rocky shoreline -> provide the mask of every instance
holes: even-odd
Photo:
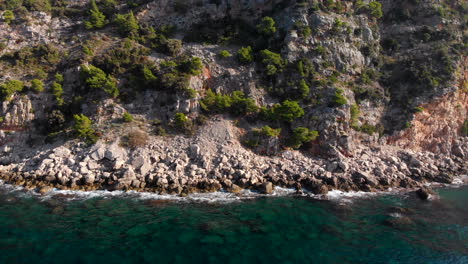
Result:
[[[430,182],[452,183],[455,176],[466,175],[468,170],[464,152],[449,157],[428,152],[415,152],[388,145],[370,147],[358,145],[352,156],[344,156],[336,149],[333,158],[318,158],[299,151],[286,150],[274,156],[261,156],[243,147],[234,137],[232,131],[216,132],[216,128],[233,129],[227,121],[219,121],[207,127],[211,132],[201,130],[197,136],[188,138],[181,136],[169,137],[152,137],[147,146],[136,149],[127,149],[121,146],[118,141],[106,143],[101,141],[90,147],[76,141],[71,141],[61,144],[56,147],[44,146],[44,150],[34,150],[16,147],[15,155],[4,155],[0,159],[0,178],[5,182],[44,192],[52,188],[89,191],[94,190],[132,190],[185,196],[192,193],[204,193],[222,190],[237,193],[244,189],[253,189],[265,194],[272,193],[275,186],[290,188],[294,188],[299,192],[304,189],[315,194],[325,194],[330,190],[375,192],[396,188],[414,189]]]

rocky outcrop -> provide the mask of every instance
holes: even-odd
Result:
[[[200,57],[204,65],[200,73],[187,79],[184,92],[161,88],[143,81],[141,64],[153,62],[156,69],[162,62],[173,59],[155,49],[138,58],[138,66],[131,69],[139,76],[118,75],[124,68],[113,71],[122,95],[117,99],[108,97],[104,99],[91,93],[85,95],[79,72],[81,62],[91,63],[90,53],[99,58],[107,57],[112,53],[125,64],[133,51],[121,54],[112,49],[123,42],[112,25],[90,32],[84,31],[80,20],[32,12],[28,23],[0,24],[0,36],[7,40],[3,54],[18,52],[29,45],[53,44],[62,60],[64,97],[71,109],[58,105],[50,92],[34,93],[27,89],[2,104],[0,111],[0,172],[6,181],[45,191],[51,186],[73,189],[141,190],[183,195],[195,192],[229,191],[237,194],[244,188],[267,194],[273,193],[275,186],[303,189],[322,196],[331,190],[358,191],[378,191],[393,188],[420,188],[422,198],[429,194],[422,186],[430,182],[451,183],[456,177],[467,173],[468,140],[461,132],[462,124],[466,121],[468,102],[466,90],[466,57],[453,51],[462,43],[461,17],[444,17],[436,12],[436,1],[424,0],[418,4],[403,4],[399,1],[382,1],[385,16],[380,20],[361,10],[355,10],[351,2],[341,1],[343,10],[307,6],[304,2],[271,0],[253,1],[230,0],[212,1],[205,0],[175,1],[160,0],[150,2],[133,10],[139,21],[153,25],[159,34],[163,25],[177,27],[178,31],[167,37],[182,39],[199,27],[233,24],[247,27],[258,50],[270,48],[279,54],[287,65],[273,77],[267,75],[260,59],[248,65],[239,64],[235,56],[220,58],[219,51],[226,50],[234,55],[245,42],[223,45],[187,42],[182,48],[184,55]],[[255,114],[241,118],[219,113],[206,117],[199,102],[209,89],[220,94],[242,91],[262,107],[272,106],[290,98],[299,102],[305,114],[293,122],[273,121],[269,123]],[[93,147],[69,138],[72,133],[64,127],[54,142],[55,130],[46,137],[42,132],[49,124],[47,118],[52,109],[67,112],[69,120],[76,111],[91,116],[100,139]],[[244,147],[243,137],[250,131],[268,124],[284,130],[280,137],[272,137],[251,149]],[[307,143],[298,151],[284,145],[297,126],[319,131],[318,139]],[[257,37],[256,26],[265,13],[275,18],[277,30],[270,38]],[[29,83],[36,75],[30,68],[21,73],[2,64],[2,80],[17,78]],[[172,124],[175,113],[185,113],[191,121],[184,136]],[[139,146],[129,146],[125,141],[129,134],[136,131],[151,135]],[[307,98],[297,98],[299,80],[308,83]],[[123,113],[131,113],[134,119],[131,123],[122,123]],[[87,1],[79,0],[69,5],[83,9]],[[54,80],[51,68],[49,76],[44,78],[48,88]],[[333,101],[338,93],[346,103],[337,104]],[[128,12],[130,7],[123,5],[118,7],[120,13]],[[140,48],[149,43],[131,43]],[[410,18],[398,10],[409,10]],[[84,48],[94,49],[83,55]]]

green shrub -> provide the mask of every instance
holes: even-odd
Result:
[[[119,95],[119,91],[117,87],[117,82],[112,76],[108,75],[100,69],[92,65],[82,65],[81,70],[81,76],[84,82],[88,88],[93,89],[100,89],[104,91],[108,94],[115,98]]]
[[[130,39],[124,39],[114,47],[110,49],[104,54],[100,56],[94,58],[93,64],[110,74],[113,73],[121,74],[126,72],[140,70],[142,62],[143,56],[149,55],[150,49],[146,48],[139,45],[134,41]]]
[[[188,129],[191,123],[187,116],[183,113],[176,113],[174,117],[174,123],[177,128],[182,129]]]
[[[56,82],[60,83],[61,85],[64,81],[64,78],[62,74],[58,73],[57,72],[54,76]]]
[[[303,127],[298,127],[293,130],[293,134],[290,140],[289,145],[293,148],[297,149],[299,148],[305,143],[315,140],[319,135],[318,131],[311,131],[307,128]]]
[[[96,4],[95,0],[91,0],[90,3],[89,18],[88,20],[84,22],[86,29],[99,29],[104,27],[107,23],[105,15],[101,12]]]
[[[262,63],[266,66],[267,72],[266,70],[268,76],[274,75],[278,72],[282,71],[285,66],[285,62],[282,58],[280,54],[273,52],[270,51],[266,49],[261,51],[260,54],[262,61]]]
[[[248,64],[252,62],[253,62],[254,59],[252,47],[250,46],[246,46],[248,47],[243,47],[240,49],[239,50],[237,54],[237,57],[240,63],[244,64]]]
[[[223,51],[220,51],[218,55],[219,55],[219,57],[223,58],[227,58],[232,56],[232,55],[229,51],[225,50],[221,50]]]
[[[371,135],[375,133],[378,133],[380,130],[379,126],[369,125],[371,124],[366,123],[362,125],[361,126],[359,131],[363,132],[364,133]]]
[[[197,91],[195,89],[191,88],[187,88],[185,91],[185,95],[186,94],[188,98],[193,99],[197,97]]]
[[[126,112],[125,112],[122,117],[122,118],[124,122],[129,123],[133,121],[134,119],[134,118],[130,113]]]
[[[0,94],[2,95],[2,99],[6,101],[11,99],[10,97],[16,92],[21,92],[24,88],[24,84],[22,81],[14,80],[10,80],[0,86]]]
[[[30,11],[36,11],[49,13],[52,9],[52,8],[51,4],[49,0],[24,0],[23,2],[23,6],[27,8]]]
[[[351,127],[354,129],[359,130],[359,122],[360,110],[358,105],[356,104],[355,104],[351,106]]]
[[[60,106],[64,105],[64,101],[63,96],[62,98],[64,92],[61,84],[57,82],[53,82],[51,88],[52,93],[54,96],[58,105]]]
[[[416,107],[412,110],[416,113],[420,113],[424,111],[424,108],[420,106]]]
[[[44,90],[44,84],[41,80],[37,79],[33,79],[31,82],[31,89],[37,93],[43,92]]]
[[[270,17],[264,17],[260,22],[260,23],[257,27],[258,32],[263,35],[267,36],[271,36],[275,34],[276,30],[275,23],[274,19]]]
[[[200,105],[202,109],[208,112],[217,113],[222,113],[226,111],[232,106],[232,99],[231,97],[227,95],[217,94],[212,91],[213,90],[208,90],[204,98],[200,101]]]
[[[37,69],[36,69],[35,73],[35,77],[38,79],[42,80],[46,78],[47,78],[48,75],[43,69],[39,68]]]
[[[258,111],[258,107],[253,99],[245,97],[244,93],[240,91],[235,91],[230,95],[225,95],[217,94],[208,89],[206,96],[201,100],[200,104],[203,110],[214,113],[218,113],[229,112],[237,116],[244,115],[251,113],[254,113]]]
[[[306,81],[303,79],[302,78],[298,85],[299,95],[299,99],[304,99],[308,97],[310,92],[310,88]]]
[[[162,47],[162,51],[167,54],[171,56],[175,56],[181,53],[182,47],[182,41],[181,41],[177,39],[167,39],[167,40]]]
[[[144,66],[143,71],[143,76],[146,84],[151,84],[157,81],[157,77],[153,74],[152,70],[146,66]]]
[[[170,88],[174,89],[174,90],[182,92],[186,92],[190,87],[190,75],[176,72],[170,72],[162,75],[160,79],[162,86],[167,89]]]
[[[278,138],[281,133],[281,128],[275,129],[271,128],[271,127],[267,125],[265,126],[264,126],[260,129],[253,129],[254,135],[266,137],[273,138]]]
[[[138,32],[138,31],[140,27],[132,11],[131,11],[127,14],[118,14],[115,19],[114,21],[116,24],[120,33],[124,36],[137,36]]]
[[[288,122],[292,122],[298,118],[302,117],[304,115],[304,111],[296,101],[285,100],[283,103],[274,106],[272,110],[273,117],[275,120],[279,120]]]
[[[315,48],[314,47],[314,52],[315,52],[320,55],[323,56],[326,54],[327,49],[324,47],[320,45],[318,46]]]
[[[312,32],[311,28],[310,27],[306,25],[301,22],[296,22],[295,25],[296,30],[298,31],[298,35],[303,38],[307,38],[311,36]]]
[[[461,135],[467,137],[468,137],[468,119],[465,119],[465,120],[462,125],[461,131]]]
[[[6,24],[10,24],[12,20],[13,21],[15,19],[15,15],[14,15],[13,11],[9,10],[5,10],[7,11],[4,11],[3,16],[3,20],[4,20]]]
[[[203,65],[202,61],[200,58],[196,57],[192,57],[192,58],[186,60],[182,62],[179,66],[180,71],[194,76],[199,75],[202,73]]]
[[[381,3],[376,1],[371,1],[368,6],[370,10],[371,15],[377,18],[379,18],[383,17],[382,5]]]
[[[343,94],[344,91],[341,89],[337,89],[335,92],[334,96],[332,98],[331,105],[334,107],[339,107],[347,104],[348,102],[346,98]]]
[[[73,128],[77,136],[85,140],[85,141],[90,144],[94,144],[98,139],[98,135],[97,137],[96,132],[92,127],[92,121],[86,116],[82,114],[78,114],[80,115],[74,115],[74,124]]]

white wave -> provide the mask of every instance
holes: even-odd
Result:
[[[404,216],[400,213],[390,213],[390,216],[396,218],[400,218]]]
[[[0,179],[0,192],[12,193],[16,196],[26,198],[35,197],[41,200],[46,200],[58,197],[69,201],[78,200],[83,200],[97,198],[107,199],[116,197],[121,198],[126,198],[142,200],[164,200],[180,202],[222,203],[226,203],[258,198],[259,197],[280,197],[292,195],[298,195],[295,189],[289,188],[275,187],[272,194],[260,194],[258,191],[244,190],[237,194],[227,192],[223,190],[218,192],[210,193],[196,193],[183,197],[176,195],[164,194],[160,194],[149,192],[125,191],[108,191],[104,190],[86,191],[60,190],[54,189],[42,194],[33,190],[29,190],[24,187],[6,184]],[[352,203],[354,199],[361,198],[374,197],[378,195],[386,195],[391,194],[406,193],[411,190],[398,188],[392,189],[391,188],[386,191],[378,192],[346,192],[338,190],[332,190],[324,195],[316,195],[311,192],[303,191],[302,196],[314,198],[315,199],[332,201],[340,203]],[[467,183],[468,176],[459,177],[453,184],[444,184],[443,186],[459,187]]]
[[[380,192],[370,192],[356,191],[346,192],[338,190],[332,190],[327,193],[328,194],[322,195],[321,194],[320,199],[323,199],[341,203],[352,203],[354,199],[363,198],[368,198],[377,196],[382,195],[397,193],[398,191],[390,189],[389,190]]]

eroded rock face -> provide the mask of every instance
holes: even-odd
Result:
[[[236,18],[240,18],[248,20],[253,20],[261,16],[263,12],[271,10],[276,5],[285,1],[277,0],[223,0],[214,2],[207,0],[187,0],[183,1],[161,0],[157,0],[148,4],[146,9],[138,15],[142,21],[149,21],[157,26],[166,25],[174,25],[180,28],[190,28],[191,25],[208,19],[215,20],[222,19],[226,17]],[[286,1],[292,4],[296,1]]]
[[[201,58],[204,66],[200,74],[190,78],[187,86],[197,92],[193,98],[175,92],[157,89],[141,89],[130,99],[125,95],[135,93],[124,88],[130,83],[119,79],[119,86],[125,93],[118,101],[109,97],[84,101],[79,110],[92,118],[96,129],[103,137],[93,146],[61,139],[50,145],[44,144],[44,136],[32,125],[34,121],[45,124],[46,112],[57,106],[55,100],[48,92],[37,94],[26,91],[1,104],[0,114],[4,125],[28,126],[28,131],[0,131],[0,170],[14,173],[8,180],[21,184],[27,181],[41,181],[70,188],[136,189],[186,195],[192,192],[227,190],[238,194],[245,187],[269,194],[277,186],[308,190],[315,194],[324,194],[333,189],[349,191],[376,191],[394,187],[415,188],[429,182],[451,183],[456,177],[467,172],[468,139],[461,136],[461,127],[467,116],[466,61],[464,57],[454,59],[453,71],[441,85],[426,90],[401,79],[363,78],[374,71],[392,76],[393,71],[386,69],[395,65],[396,71],[413,61],[429,59],[439,52],[430,47],[445,43],[435,40],[409,41],[424,29],[436,37],[449,28],[451,40],[462,42],[462,32],[453,26],[461,23],[455,18],[443,19],[431,12],[432,0],[422,0],[414,22],[392,20],[391,13],[400,6],[398,1],[383,1],[386,18],[379,20],[354,10],[351,3],[342,1],[345,9],[342,13],[314,11],[292,1],[264,0],[177,1],[157,0],[138,10],[137,18],[156,26],[175,24],[179,29],[172,37],[180,39],[198,23],[211,23],[226,18],[243,20],[254,32],[260,18],[266,14],[273,16],[278,30],[271,40],[258,40],[277,52],[290,64],[274,78],[266,78],[260,61],[247,65],[238,64],[235,56],[220,59],[219,52],[225,49],[236,55],[239,45],[208,45],[197,43],[184,43],[183,52]],[[221,94],[242,91],[262,106],[271,106],[289,98],[300,101],[305,111],[304,116],[289,124],[278,122],[268,124],[283,128],[282,137],[268,140],[254,150],[241,145],[244,134],[269,123],[252,114],[244,119],[227,115],[213,115],[192,136],[173,135],[169,137],[156,136],[164,127],[170,129],[175,112],[186,113],[193,122],[204,113],[199,104],[208,89]],[[32,13],[30,23],[10,26],[0,23],[0,37],[9,35],[6,52],[18,50],[28,45],[52,44],[75,55],[82,52],[81,43],[98,33],[96,57],[101,57],[120,41],[106,32],[81,32],[81,22],[63,18],[53,18],[46,14]],[[315,130],[320,134],[318,140],[307,144],[299,151],[283,147],[292,129],[300,126]],[[74,90],[82,86],[78,64],[63,71],[65,96],[77,96]],[[132,129],[137,127],[151,135],[146,143],[136,148],[125,146],[124,140]],[[297,91],[297,81],[308,80],[311,95],[304,100],[293,96]],[[143,59],[158,64],[170,58],[154,51]],[[339,106],[333,103],[334,94],[341,89],[347,104]],[[128,112],[136,117],[133,124],[121,123],[122,115]],[[311,67],[313,74],[309,76],[299,70],[299,60]],[[400,46],[389,49],[380,45],[393,38]],[[4,74],[0,79],[24,78],[13,71]],[[301,34],[300,26],[312,27],[312,34]],[[79,0],[69,4],[81,8],[89,1]],[[359,115],[352,114],[353,106],[359,106]],[[24,81],[30,82],[29,74]],[[412,109],[419,106],[416,114]],[[408,129],[402,128],[407,121]]]

